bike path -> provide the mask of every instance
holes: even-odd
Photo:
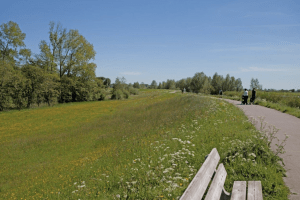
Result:
[[[285,137],[286,133],[289,137],[286,143],[285,150],[284,154],[280,155],[283,159],[287,173],[286,172],[287,177],[283,177],[285,184],[289,187],[292,194],[289,197],[289,199],[294,200],[300,200],[300,119],[291,115],[283,113],[279,111],[261,106],[257,105],[242,105],[240,101],[238,101],[227,99],[222,99],[228,102],[233,104],[239,108],[244,111],[245,115],[249,118],[254,118],[257,122],[256,127],[259,131],[260,127],[259,118],[264,117],[264,121],[269,125],[273,125],[279,130],[276,136],[282,141]],[[274,151],[276,149],[275,142],[270,145]]]

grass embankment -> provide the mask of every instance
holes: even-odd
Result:
[[[260,138],[259,134],[241,111],[232,105],[217,99],[191,94],[171,94],[166,91],[149,90],[129,100],[118,101],[89,102],[60,105],[56,107],[6,112],[0,113],[1,143],[0,199],[177,199],[184,191],[204,161],[205,157],[215,146],[218,150],[228,173],[225,185],[226,190],[231,191],[234,180],[261,180],[265,199],[287,199],[288,190],[284,185],[282,178],[284,169],[278,164],[278,159]]]
[[[257,91],[257,99],[255,100],[255,104],[263,106],[277,110],[297,117],[300,118],[300,93],[294,92],[296,93],[288,92],[275,92]],[[226,91],[228,92],[224,92],[223,98],[226,98],[241,101],[242,93],[243,92]],[[250,101],[251,93],[253,92],[249,91],[249,95],[248,102]]]

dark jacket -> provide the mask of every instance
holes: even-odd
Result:
[[[252,98],[256,98],[256,91],[254,90],[252,90]]]

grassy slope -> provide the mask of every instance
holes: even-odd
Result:
[[[246,119],[242,112],[231,105],[215,99],[193,95],[171,94],[166,91],[147,90],[129,100],[119,101],[89,102],[60,105],[52,108],[46,108],[7,112],[0,113],[1,160],[0,183],[0,198],[5,199],[19,199],[23,198],[32,199],[92,199],[96,198],[105,199],[172,199],[180,196],[204,161],[204,157],[215,147],[220,151],[221,160],[225,165],[228,175],[226,182],[226,189],[230,191],[234,180],[262,180],[265,198],[286,199],[288,191],[282,180],[282,168],[276,164],[277,160],[263,142],[258,139],[258,134],[250,123]]]

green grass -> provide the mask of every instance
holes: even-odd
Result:
[[[205,157],[213,148],[217,147],[228,174],[224,188],[231,191],[234,180],[262,180],[264,199],[287,199],[288,191],[282,180],[283,169],[278,163],[278,159],[260,138],[259,134],[241,111],[232,105],[217,99],[193,94],[170,93],[166,90],[146,90],[128,100],[78,103],[60,105],[48,108],[33,109],[0,113],[1,160],[0,183],[0,199],[178,199],[203,163]]]
[[[289,92],[273,92],[257,91],[257,97],[255,101],[255,104],[263,106],[277,110],[297,117],[300,118],[300,93],[294,92],[295,93]],[[241,101],[242,92],[226,91],[228,92],[224,92],[223,98],[226,98]],[[249,91],[249,97],[251,97],[251,91]]]

